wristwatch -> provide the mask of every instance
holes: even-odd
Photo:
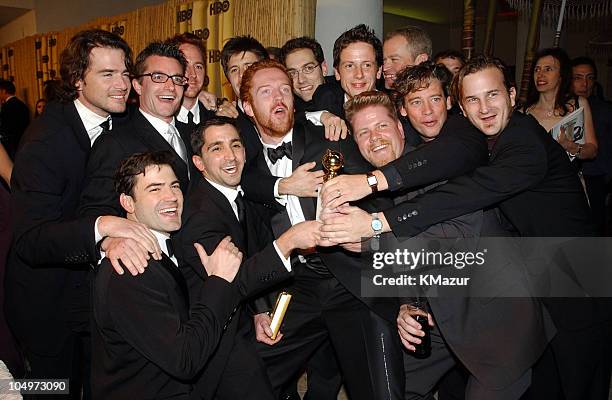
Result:
[[[381,220],[379,219],[378,214],[379,213],[372,213],[372,216],[371,227],[374,232],[374,237],[378,237],[382,232],[383,228],[383,224]]]
[[[367,182],[370,187],[371,187],[372,193],[376,193],[378,190],[378,181],[375,175],[374,175],[370,172],[369,172],[365,175],[367,175]]]

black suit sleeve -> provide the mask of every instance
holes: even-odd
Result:
[[[66,186],[74,183],[64,178],[72,175],[72,171],[65,171],[69,168],[57,155],[62,153],[59,148],[62,144],[52,139],[31,141],[26,151],[21,152],[12,174],[12,200],[14,213],[14,248],[21,259],[33,266],[51,264],[78,264],[98,260],[98,255],[95,248],[94,217],[71,218],[66,212],[71,206],[64,197]],[[65,137],[69,135],[61,132],[56,135],[50,135],[50,138]]]
[[[124,212],[119,203],[119,197],[115,190],[114,183],[114,175],[120,163],[127,155],[123,147],[116,138],[113,133],[103,135],[97,139],[93,147],[87,166],[85,185],[81,197],[79,208],[79,215],[99,216],[106,215],[123,216]]]
[[[486,164],[488,151],[485,137],[472,126],[463,117],[457,116],[449,120],[444,128],[445,132],[431,142],[397,159],[381,169],[387,180],[390,190],[419,187],[462,175],[470,172],[480,165]]]
[[[204,366],[208,358],[214,353],[223,332],[224,325],[238,301],[236,294],[229,283],[221,278],[213,277],[204,282],[198,301],[191,306],[189,320],[181,321],[177,311],[168,298],[168,275],[150,265],[145,273],[134,277],[129,274],[115,277],[109,281],[108,298],[109,313],[120,335],[146,358],[171,375],[184,380],[193,378]],[[110,268],[108,264],[104,267]]]
[[[397,237],[410,237],[423,231],[433,224],[497,204],[531,187],[541,181],[547,170],[547,155],[544,147],[534,134],[523,132],[504,132],[496,145],[496,154],[488,165],[477,168],[473,173],[453,179],[434,190],[384,212],[386,218]],[[513,136],[505,140],[505,134]]]
[[[181,268],[190,268],[205,277],[206,272],[202,266],[198,255],[193,245],[194,241],[200,243],[210,256],[222,239],[229,235],[230,230],[222,222],[223,217],[211,218],[211,213],[196,211],[185,220],[178,238],[181,256],[187,265]],[[242,296],[246,298],[256,296],[272,286],[289,277],[290,273],[286,270],[272,243],[269,243],[259,252],[244,260],[233,283],[237,286]]]

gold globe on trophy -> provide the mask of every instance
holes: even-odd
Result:
[[[324,183],[333,178],[338,176],[339,172],[343,167],[344,163],[344,159],[343,155],[339,152],[331,149],[327,149],[322,158],[322,164],[325,171],[324,178]]]

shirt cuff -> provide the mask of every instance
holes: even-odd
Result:
[[[98,260],[97,264],[99,265],[105,257],[105,253],[102,249],[101,246],[97,246],[101,243],[99,242],[105,238],[100,234],[98,226],[100,218],[102,218],[102,216],[101,216],[96,219],[94,227],[95,237],[96,248],[99,249],[100,258]]]
[[[274,185],[274,196],[277,202],[284,207],[286,206],[287,202],[287,197],[288,196],[279,194],[279,183],[282,178],[278,178],[280,179],[277,179]]]
[[[322,125],[321,118],[322,113],[327,111],[326,110],[322,110],[322,111],[309,112],[305,112],[305,115],[306,119],[315,125],[320,126]]]
[[[285,258],[284,256],[279,249],[275,240],[274,242],[273,240],[273,245],[279,257],[283,263],[284,267],[286,268],[288,272],[292,272],[290,258]]]
[[[387,181],[389,191],[393,191],[398,190],[402,188],[403,182],[402,178],[398,171],[395,167],[391,165],[387,165],[380,169],[384,176]]]

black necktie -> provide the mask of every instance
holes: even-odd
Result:
[[[267,148],[268,155],[268,159],[269,158],[272,164],[274,164],[280,159],[284,157],[291,159],[292,157],[292,142],[285,142],[276,148]]]
[[[245,225],[246,221],[246,209],[244,200],[241,193],[239,191],[238,194],[235,200],[235,203],[237,207],[237,212],[239,221],[241,225]]]
[[[174,256],[174,249],[173,244],[171,239],[166,239],[167,253],[170,258]]]
[[[102,129],[101,135],[102,134],[106,133],[110,131],[110,118],[107,119],[99,125]]]
[[[195,125],[194,122],[194,115],[190,110],[188,113],[188,120],[187,124],[190,126]]]

